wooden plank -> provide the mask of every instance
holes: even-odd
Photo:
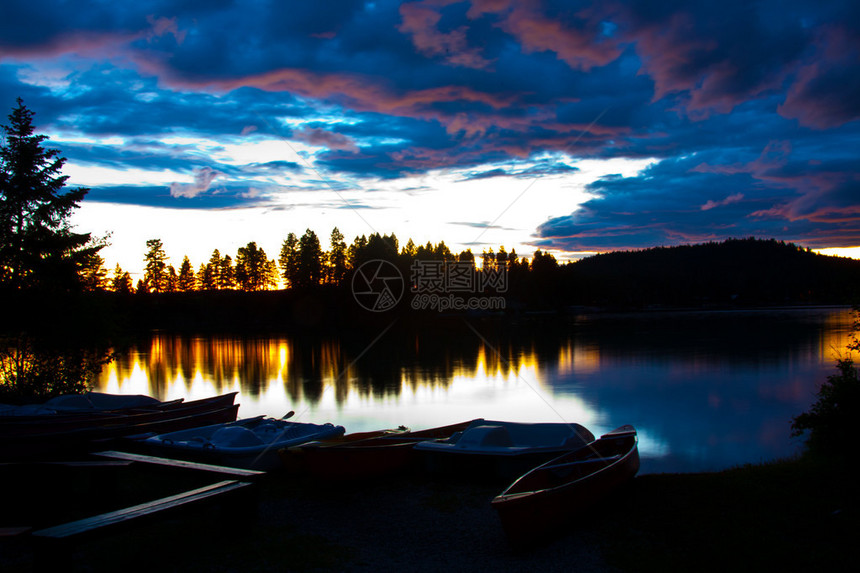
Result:
[[[204,471],[217,473],[247,480],[255,480],[267,472],[240,468],[235,468],[167,458],[123,452],[113,451],[103,451],[93,454],[98,456],[110,458],[172,467],[184,469]]]
[[[28,526],[21,526],[17,527],[0,527],[0,538],[7,538],[19,536],[30,532],[32,528]]]
[[[186,505],[199,502],[252,486],[250,482],[241,482],[234,480],[226,480],[200,488],[138,505],[51,527],[33,532],[32,537],[54,539],[64,539],[153,515],[166,511],[179,508]]]

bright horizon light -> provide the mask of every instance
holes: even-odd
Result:
[[[579,170],[568,174],[525,177],[500,176],[482,179],[465,179],[461,170],[440,170],[418,177],[375,182],[373,190],[353,189],[338,191],[327,188],[311,191],[284,190],[262,207],[211,209],[176,209],[119,204],[84,200],[72,218],[78,232],[90,232],[99,237],[110,233],[109,244],[101,253],[109,272],[117,263],[135,279],[141,278],[147,239],[161,239],[170,262],[177,270],[184,256],[188,256],[195,270],[208,261],[214,249],[234,257],[237,249],[254,240],[270,258],[277,259],[281,245],[290,231],[300,236],[309,228],[316,233],[324,250],[329,250],[331,229],[338,227],[348,245],[356,236],[395,233],[402,247],[411,238],[416,245],[444,241],[454,254],[470,248],[477,257],[486,249],[504,248],[530,258],[537,248],[532,230],[555,213],[573,211],[589,197],[585,184],[608,175],[633,176],[653,162],[649,159],[584,160],[576,164]],[[124,182],[132,176],[100,168],[66,168],[70,178],[69,185],[89,187]],[[170,185],[170,176],[158,173],[137,173],[133,175],[151,184]],[[543,248],[561,260],[576,258],[582,254]],[[244,159],[240,148],[230,160]]]

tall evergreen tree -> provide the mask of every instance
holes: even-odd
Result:
[[[287,236],[283,243],[280,251],[278,260],[281,271],[281,275],[285,280],[287,287],[295,287],[298,280],[299,256],[299,241],[295,234],[291,232]]]
[[[349,267],[355,269],[367,260],[365,253],[367,246],[367,238],[363,235],[359,237],[356,236],[347,251]]]
[[[297,286],[304,287],[309,287],[321,284],[323,265],[323,252],[318,238],[314,231],[308,228],[299,241],[299,268]]]
[[[177,290],[181,292],[190,292],[196,290],[196,279],[194,271],[189,258],[185,256],[180,267],[177,285]]]
[[[83,259],[79,270],[80,284],[83,289],[89,291],[93,291],[104,290],[108,284],[107,271],[104,267],[104,259],[94,251]]]
[[[256,291],[265,289],[267,284],[267,275],[269,271],[268,260],[264,250],[257,247],[256,242],[249,242],[246,246],[238,248],[235,272],[236,281],[241,289],[245,291]]]
[[[226,255],[219,261],[217,279],[218,289],[223,290],[231,290],[236,288],[236,271],[232,259],[230,255]]]
[[[280,280],[280,274],[278,269],[278,265],[274,258],[267,261],[265,283],[264,288],[267,290],[275,290],[278,288]]]
[[[147,251],[144,258],[145,264],[144,282],[148,291],[159,293],[168,291],[167,261],[167,257],[160,239],[151,239],[146,241]]]
[[[212,270],[211,265],[201,263],[196,276],[196,280],[199,290],[204,291],[209,291],[216,290],[217,288],[216,278]]]
[[[166,283],[165,292],[178,292],[178,276],[176,271],[173,265],[168,265],[165,276],[166,276]]]
[[[332,231],[330,238],[330,250],[328,254],[329,278],[330,282],[336,285],[340,285],[346,275],[347,269],[347,246],[344,240],[344,236],[336,226]]]
[[[1,126],[5,136],[0,147],[0,282],[16,288],[30,288],[73,289],[81,286],[80,272],[86,268],[92,268],[92,256],[105,246],[105,240],[96,241],[88,234],[73,233],[68,223],[68,218],[89,190],[82,188],[64,190],[68,177],[60,174],[65,161],[57,149],[45,149],[42,144],[48,136],[35,134],[32,111],[18,98],[16,107],[8,117],[10,124]]]
[[[115,292],[125,294],[131,293],[133,289],[132,279],[129,273],[122,270],[121,266],[117,263],[115,268],[113,277],[111,278],[110,289]]]

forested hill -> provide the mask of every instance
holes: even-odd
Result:
[[[860,292],[860,260],[821,255],[790,243],[749,238],[728,240],[724,242],[602,254],[586,258],[561,268],[568,296],[580,304],[597,305],[720,305],[856,303]]]

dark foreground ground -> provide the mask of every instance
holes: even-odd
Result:
[[[855,481],[848,475],[811,462],[791,461],[706,474],[640,476],[596,510],[571,518],[571,527],[537,546],[514,550],[507,541],[489,500],[502,488],[463,483],[452,484],[410,478],[343,486],[272,476],[263,483],[257,520],[246,522],[226,521],[215,507],[76,545],[63,560],[65,571],[496,571],[856,571],[857,494]],[[25,571],[32,569],[32,552],[26,543],[1,548],[0,570]]]

